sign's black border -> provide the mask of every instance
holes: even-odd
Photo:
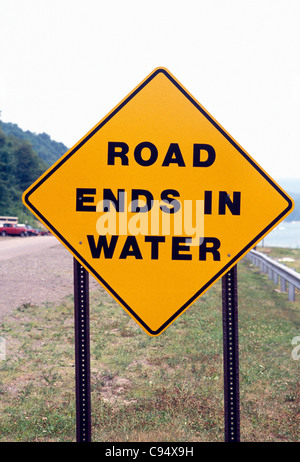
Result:
[[[293,202],[273,181],[241,148],[218,124],[169,73],[165,68],[158,68],[145,80],[126,98],[84,138],[44,176],[31,188],[24,193],[24,202],[47,226],[83,264],[132,315],[145,329],[150,335],[158,335],[177,317],[223,274],[244,254],[249,250],[279,221],[293,208]],[[234,257],[212,278],[200,289],[183,305],[157,330],[153,331],[115,291],[73,247],[66,240],[34,206],[30,201],[30,195],[37,189],[58,169],[111,119],[154,78],[160,73],[163,73],[182,93],[209,121],[234,147],[279,193],[288,203],[287,207],[266,227]]]

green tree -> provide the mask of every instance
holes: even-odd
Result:
[[[23,191],[27,188],[42,174],[46,167],[44,163],[33,150],[29,142],[25,141],[16,149],[15,154],[15,175],[16,183],[19,189]]]
[[[3,131],[0,128],[0,150],[4,145],[5,143],[6,137]]]

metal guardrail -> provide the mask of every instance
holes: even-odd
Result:
[[[295,288],[300,289],[300,274],[297,272],[283,265],[261,253],[252,249],[246,256],[254,265],[259,267],[261,271],[268,274],[269,279],[273,280],[274,284],[277,285],[280,278],[280,290],[285,293],[288,289],[288,297],[289,301],[295,301]]]

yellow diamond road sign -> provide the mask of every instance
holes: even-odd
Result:
[[[24,203],[90,273],[97,279],[148,334],[158,335],[234,265],[292,210],[293,201],[171,74],[165,68],[157,68],[84,137],[33,184],[23,195]]]

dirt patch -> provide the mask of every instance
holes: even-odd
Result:
[[[102,374],[97,373],[92,375],[92,380],[100,395],[102,400],[111,404],[116,403],[127,405],[134,401],[125,400],[124,395],[128,389],[131,385],[131,381],[127,378],[112,374],[107,372],[100,373]]]

